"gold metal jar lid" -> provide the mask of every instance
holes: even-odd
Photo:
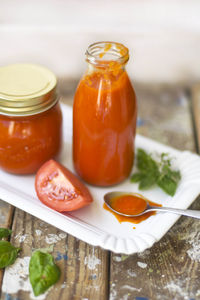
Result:
[[[56,93],[56,89],[57,81],[55,75],[51,71],[44,67],[38,65],[30,64],[15,64],[1,67],[0,68],[0,114],[10,116],[21,116],[32,115],[40,113],[50,108],[57,102],[58,98]]]

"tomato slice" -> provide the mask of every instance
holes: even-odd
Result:
[[[85,185],[70,171],[62,165],[52,159],[43,164],[36,174],[35,183],[36,192],[39,200],[49,207],[55,209],[56,211],[63,212],[76,210],[85,206],[89,204],[93,201],[92,197],[89,191]]]

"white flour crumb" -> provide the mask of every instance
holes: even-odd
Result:
[[[120,256],[115,256],[114,255],[113,260],[117,262],[121,262],[121,260],[122,260]]]
[[[147,267],[147,264],[142,262],[137,262],[137,265],[141,268],[143,269]]]
[[[130,277],[136,277],[137,276],[135,272],[134,272],[129,269],[128,270],[127,272]]]
[[[59,236],[61,239],[65,239],[67,236],[67,234],[65,233],[60,233]]]
[[[87,265],[90,270],[94,270],[95,269],[97,265],[101,264],[101,260],[99,259],[94,255],[90,255],[87,257],[85,257],[84,264]]]
[[[41,236],[42,232],[41,230],[37,229],[36,228],[35,232],[37,236]]]
[[[51,244],[56,243],[62,239],[57,235],[55,234],[48,234],[45,238],[45,240],[47,244]]]
[[[141,288],[136,288],[129,285],[124,285],[120,288],[123,289],[128,289],[130,291],[136,291],[140,292],[141,290]]]

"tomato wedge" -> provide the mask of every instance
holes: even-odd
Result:
[[[43,164],[36,174],[35,183],[36,192],[39,200],[49,207],[56,210],[56,211],[63,212],[76,210],[85,206],[89,204],[93,201],[92,197],[89,191],[85,185],[70,171],[62,165],[52,159]]]

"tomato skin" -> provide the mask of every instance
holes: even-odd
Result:
[[[37,195],[40,201],[49,207],[57,211],[62,212],[71,211],[76,210],[85,206],[89,204],[93,201],[92,197],[87,187],[70,171],[65,167],[57,162],[53,160],[49,160],[41,166],[36,175],[35,180],[35,187]]]

